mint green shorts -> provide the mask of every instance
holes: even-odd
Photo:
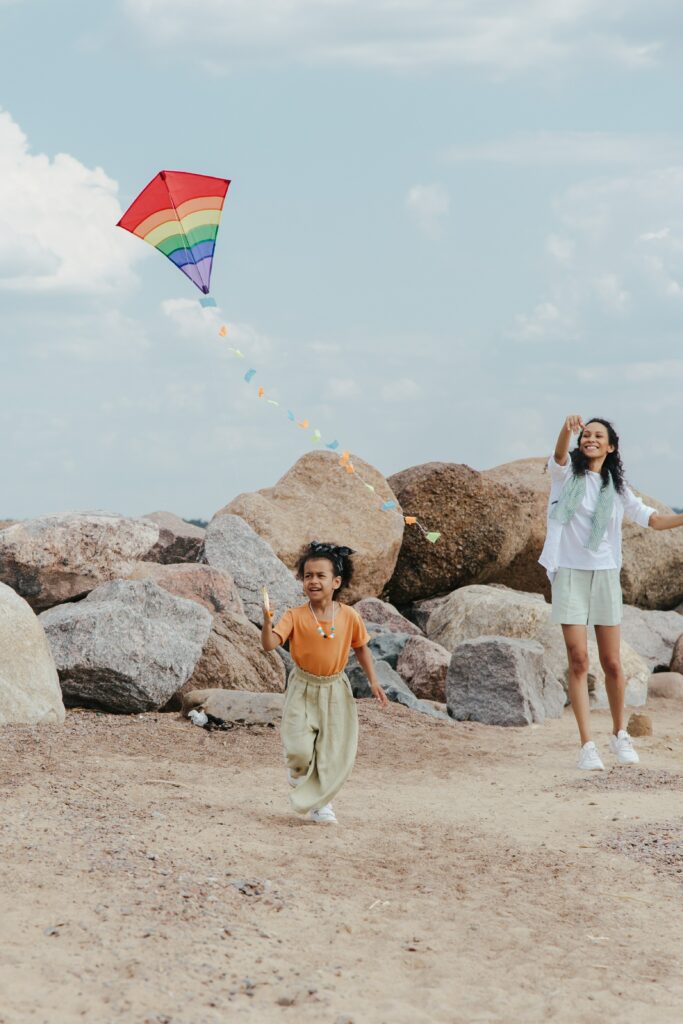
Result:
[[[622,620],[622,595],[619,570],[613,569],[591,570],[560,568],[555,576],[552,586],[552,622],[558,624],[594,626],[598,625],[611,626],[619,625]]]

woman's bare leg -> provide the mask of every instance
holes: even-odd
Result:
[[[613,724],[613,731],[615,736],[624,726],[625,678],[621,662],[620,649],[620,625],[615,626],[595,626],[595,630],[601,665],[605,675],[605,683]]]
[[[590,728],[590,709],[588,693],[588,675],[589,663],[587,637],[587,630],[585,626],[577,625],[562,625],[563,632],[568,658],[568,684],[569,698],[579,731],[582,746],[591,739]]]

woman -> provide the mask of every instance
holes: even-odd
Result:
[[[551,477],[547,537],[540,560],[552,583],[552,621],[562,625],[569,663],[568,680],[569,696],[579,730],[581,745],[578,767],[585,770],[604,770],[604,765],[591,738],[589,712],[587,626],[594,626],[613,724],[609,747],[621,765],[637,764],[640,759],[624,726],[624,703],[625,681],[620,658],[620,626],[622,615],[622,596],[620,583],[622,522],[625,515],[640,526],[661,530],[683,526],[683,514],[662,515],[642,502],[625,483],[618,436],[610,422],[597,418],[584,423],[580,416],[570,415],[564,423],[548,465]],[[578,433],[578,446],[569,453],[571,437]]]

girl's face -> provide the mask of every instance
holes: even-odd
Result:
[[[323,603],[332,599],[336,590],[342,583],[341,577],[335,574],[335,570],[331,561],[326,558],[313,558],[306,561],[303,573],[303,583],[304,591],[309,600],[319,603]]]
[[[607,429],[604,425],[598,422],[589,422],[584,428],[580,437],[579,446],[582,453],[589,459],[604,459],[607,455],[615,450],[614,446],[609,443],[609,437]]]

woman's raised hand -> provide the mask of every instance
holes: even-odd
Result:
[[[578,434],[584,429],[584,423],[582,417],[579,415],[569,415],[565,421],[565,429],[572,434]]]

